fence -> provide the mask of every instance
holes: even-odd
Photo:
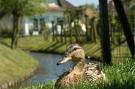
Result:
[[[114,34],[116,35],[112,37],[114,38],[111,38],[115,40],[115,43],[112,43],[111,41],[112,51],[112,59],[116,60],[114,61],[116,62],[127,58],[131,58],[131,56],[128,45],[127,44],[125,36],[123,32],[122,26],[121,26],[117,28],[117,31],[113,31],[113,35]],[[128,17],[128,19],[131,29],[132,33],[134,37],[135,40],[135,14],[133,14],[131,15],[126,16]],[[120,22],[116,23],[119,24],[119,23]]]

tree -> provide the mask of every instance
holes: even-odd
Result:
[[[86,40],[87,42],[91,40],[89,34],[88,34],[90,30],[89,20],[87,15],[85,15],[85,21],[86,27],[86,31],[85,36],[86,34]]]
[[[80,37],[81,39],[80,35],[80,32],[81,28],[79,24],[79,20],[77,18],[74,22],[74,26],[75,38],[77,43],[80,42]]]
[[[46,27],[46,23],[44,19],[45,18],[40,18],[40,29],[39,33],[43,35],[44,40],[48,40],[48,33]]]
[[[72,24],[71,18],[71,14],[72,14],[70,10],[67,9],[66,11],[67,13],[68,23],[69,33],[70,39],[70,43],[72,43],[72,33],[71,22]]]
[[[113,0],[114,2],[114,4],[118,13],[118,15],[120,19],[123,29],[123,31],[127,41],[127,43],[129,47],[132,57],[133,58],[135,59],[135,52],[134,48],[135,50],[135,45],[132,32],[131,33],[131,28],[130,28],[127,17],[124,10],[121,0]]]
[[[91,29],[92,32],[91,37],[92,41],[96,43],[96,34],[95,23],[92,23],[93,22],[95,22],[95,17],[92,17],[91,20]]]
[[[24,16],[25,15],[32,15],[37,13],[38,12],[42,11],[41,7],[40,9],[42,0],[9,0],[11,1],[7,0],[0,0],[0,8],[2,8],[2,10],[3,10],[7,13],[11,14],[13,17],[13,31],[12,36],[11,40],[12,38],[11,44],[11,48],[13,49],[17,47],[18,38],[19,26],[20,18]]]
[[[108,16],[107,1],[108,0],[99,0],[100,15],[101,21],[101,32],[102,30],[101,35],[101,44],[102,50],[103,60],[106,64],[110,65],[111,63],[111,55],[110,40],[109,29]]]
[[[56,22],[52,21],[52,35],[53,33],[52,41],[55,41],[55,23]]]

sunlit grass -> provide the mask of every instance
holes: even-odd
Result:
[[[107,77],[107,80],[104,82],[102,82],[97,84],[90,82],[92,83],[86,82],[88,83],[83,83],[83,82],[77,85],[73,86],[67,89],[135,89],[135,62],[131,61],[128,61],[131,59],[129,59],[125,61],[124,62],[119,64],[115,64],[111,66],[106,66],[104,67],[104,71]],[[51,82],[47,84],[41,84],[30,86],[26,88],[20,88],[23,89],[54,89],[54,84],[56,84]],[[63,88],[66,89],[68,88]]]
[[[29,75],[29,73],[33,71],[35,68],[36,70],[37,65],[37,62],[31,57],[27,54],[19,49],[13,50],[12,50],[9,48],[1,44],[0,45],[0,85],[5,84],[3,83],[7,83],[11,81],[18,80],[24,77],[25,76]]]
[[[19,42],[18,43],[20,44],[18,44],[20,48],[32,51],[39,51],[44,52],[59,53],[64,53],[64,52],[69,44],[72,44],[68,41],[67,43],[58,42],[54,41],[53,42],[51,37],[50,36],[48,40],[43,40],[45,39],[41,36],[33,36],[31,37],[23,37],[19,38]],[[84,48],[87,55],[95,55],[100,56],[101,52],[100,48],[100,44],[98,40],[97,43],[89,43],[91,42],[87,43],[86,42],[84,43],[79,44]],[[3,42],[4,42],[9,45],[10,45],[10,39],[4,39]]]
[[[31,51],[42,52],[57,53],[63,54],[65,51],[68,45],[72,43],[69,42],[69,38],[67,39],[67,43],[63,43],[59,41],[58,42],[54,41],[52,41],[52,37],[48,37],[50,38],[47,40],[44,39],[43,36],[30,36],[26,37],[20,37],[19,40],[19,48]],[[126,58],[131,57],[129,49],[127,44],[125,40],[124,42],[119,45],[115,45],[112,43],[111,42],[112,56],[113,61],[112,59],[113,64],[114,63],[117,62],[122,61],[122,58]],[[86,42],[84,41],[86,40],[82,40],[85,42],[80,43],[80,44],[84,49],[87,56],[90,56],[101,57],[101,48],[100,44],[101,45],[99,40],[98,38],[96,43],[94,42]],[[5,43],[9,45],[10,45],[10,39],[8,38],[1,41]],[[73,38],[73,43],[76,43],[74,39]],[[60,41],[60,38],[59,39]]]
[[[67,47],[67,46],[71,44],[68,37],[67,42],[68,43],[59,42],[61,41],[55,42],[57,41],[52,41],[52,37],[48,37],[50,38],[47,40],[44,39],[43,36],[29,36],[27,37],[20,37],[19,39],[19,43],[18,41],[19,45],[18,44],[19,48],[31,51],[50,53],[58,53],[63,54],[65,51]],[[112,62],[115,63],[123,60],[121,59],[123,58],[127,58],[131,57],[128,45],[127,45],[126,41],[122,41],[124,42],[120,44],[120,45],[111,43]],[[87,56],[94,56],[100,58],[101,56],[101,46],[100,41],[98,38],[96,43],[94,42],[85,42],[85,41],[84,39],[82,43],[79,44],[84,48],[84,49]],[[3,39],[2,42],[5,44],[10,46],[10,43],[11,41],[8,37],[7,39]],[[76,43],[75,40],[76,39],[73,39],[73,43]],[[59,39],[60,41],[60,38]]]

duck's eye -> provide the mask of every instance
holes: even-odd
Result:
[[[78,48],[74,48],[73,51],[74,51]]]

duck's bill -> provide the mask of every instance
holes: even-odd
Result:
[[[57,63],[57,65],[60,65],[65,63],[71,60],[73,58],[69,57],[64,57],[62,60]]]

